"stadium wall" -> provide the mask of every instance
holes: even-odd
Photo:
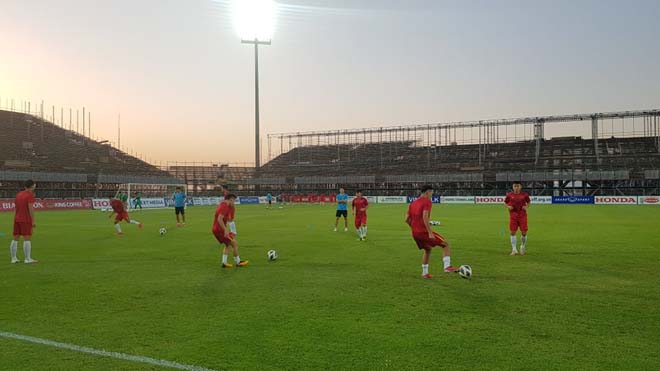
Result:
[[[532,204],[591,205],[649,205],[660,206],[660,196],[531,196]],[[111,209],[107,198],[95,198],[93,199],[37,199],[34,205],[35,211],[74,210],[86,210],[90,209],[101,210]],[[432,201],[437,204],[493,205],[500,205],[504,203],[505,196],[444,196],[434,195]],[[407,204],[416,200],[419,196],[366,196],[371,204]],[[321,195],[296,195],[288,197],[287,202],[294,203],[336,203],[335,196]],[[173,207],[171,199],[166,198],[142,198],[143,209],[152,209]],[[223,197],[193,197],[187,200],[187,206],[214,206],[222,202]],[[257,196],[243,196],[236,199],[236,204],[255,205],[267,203],[266,198]],[[0,200],[0,212],[12,212],[15,208],[13,199]],[[350,202],[354,197],[349,197]]]

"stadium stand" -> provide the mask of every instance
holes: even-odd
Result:
[[[38,182],[38,197],[100,197],[115,192],[117,184],[130,183],[181,183],[168,173],[123,152],[105,143],[101,143],[58,126],[32,115],[8,111],[0,111],[0,198],[14,197],[20,181],[30,178]]]

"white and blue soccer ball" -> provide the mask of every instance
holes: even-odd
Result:
[[[438,226],[441,225],[440,221],[430,221],[430,225],[434,226]]]
[[[267,257],[269,261],[274,261],[278,259],[278,255],[277,251],[270,249],[267,253]]]
[[[458,272],[461,277],[466,279],[470,279],[472,276],[472,268],[468,265],[461,265]]]
[[[159,234],[162,236],[164,236],[167,232],[166,228],[162,227],[159,230]]]

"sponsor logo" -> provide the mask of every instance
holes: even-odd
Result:
[[[544,204],[551,204],[552,202],[552,196],[532,196],[530,197],[531,203]]]
[[[553,204],[594,204],[594,196],[553,196],[552,201]]]
[[[33,207],[41,211],[56,210],[75,210],[88,209],[92,208],[92,203],[90,200],[80,199],[64,199],[60,200],[46,199],[39,199],[34,202]],[[15,211],[15,205],[13,201],[7,201],[5,202],[0,202],[0,211]]]
[[[660,205],[660,197],[658,196],[640,196],[640,204]]]
[[[637,197],[623,196],[599,196],[595,198],[595,204],[637,204]]]
[[[503,196],[478,196],[474,198],[475,202],[475,203],[480,204],[482,203],[487,204],[499,204],[504,203],[505,197]]]
[[[432,198],[432,203],[441,203],[441,197],[438,195],[433,195]],[[419,196],[408,196],[407,198],[407,202],[410,203],[411,203],[419,198]]]
[[[446,196],[442,198],[442,203],[447,204],[474,204],[475,202],[475,197],[473,196]]]
[[[255,196],[247,196],[245,197],[239,197],[240,203],[243,204],[259,204],[259,197]]]
[[[377,202],[380,203],[389,203],[393,204],[400,203],[406,203],[407,201],[407,197],[403,196],[378,196],[377,198]]]

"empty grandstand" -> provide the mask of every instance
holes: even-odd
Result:
[[[115,192],[119,184],[136,183],[180,184],[178,180],[166,172],[139,159],[129,155],[106,143],[93,140],[88,137],[56,125],[35,115],[7,110],[0,110],[0,189],[0,198],[10,198],[14,197],[21,181],[30,178],[38,182],[37,196],[42,198],[69,197],[77,198],[96,197],[104,197]]]
[[[401,195],[413,193],[420,184],[433,183],[446,195],[485,195],[502,194],[514,180],[521,180],[534,195],[577,195],[658,194],[660,161],[660,110],[634,111],[535,117],[514,119],[347,130],[274,134],[268,136],[269,161],[260,169],[254,185],[264,190],[296,193],[333,192],[339,186],[376,191],[380,194]]]

